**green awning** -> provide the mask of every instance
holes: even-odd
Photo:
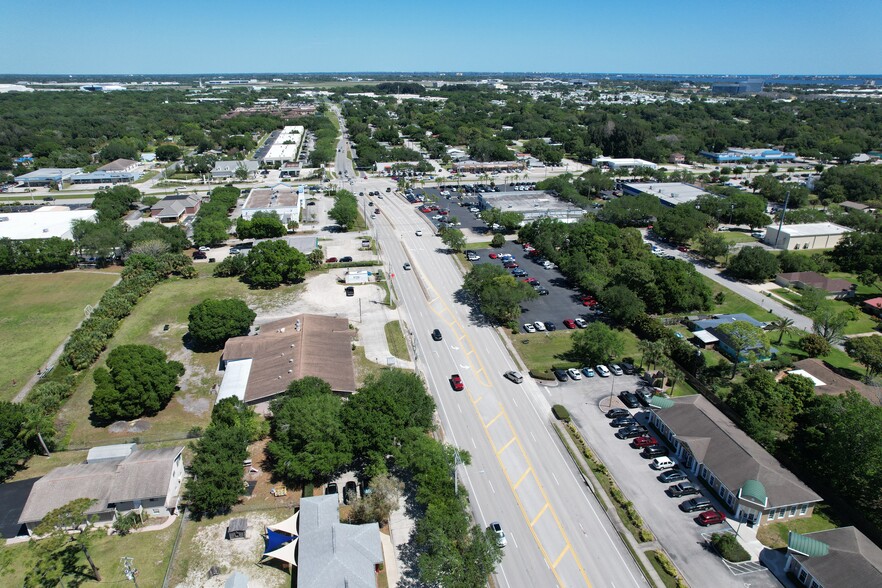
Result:
[[[827,555],[829,552],[829,546],[825,543],[805,536],[790,530],[788,537],[788,548],[797,553],[810,557],[818,557]]]
[[[673,407],[676,403],[674,401],[668,398],[661,396],[653,396],[650,402],[650,406],[661,409],[665,409]]]
[[[750,480],[747,480],[741,488],[740,496],[752,499],[759,504],[767,504],[767,493],[762,483],[754,479]]]

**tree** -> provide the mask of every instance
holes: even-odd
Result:
[[[249,174],[248,169],[243,165],[239,165],[235,171],[236,178],[243,181],[248,179]]]
[[[726,256],[731,248],[731,244],[726,239],[722,233],[707,230],[698,235],[698,252],[704,257],[711,260],[716,260],[717,258]]]
[[[287,230],[276,212],[256,212],[250,220],[239,216],[236,223],[236,233],[240,239],[259,239],[276,238],[284,236]]]
[[[874,336],[858,337],[848,339],[845,344],[845,349],[849,356],[866,367],[865,377],[869,380],[873,375],[882,374],[882,336],[872,335]]]
[[[129,420],[146,415],[151,416],[157,414],[168,402],[174,394],[179,379],[184,373],[184,366],[178,361],[167,361],[166,353],[158,349],[147,345],[122,345],[113,349],[108,356],[105,368],[96,369],[93,376],[96,386],[91,401],[93,415],[100,421],[107,422],[119,419]]]
[[[201,218],[197,217],[193,224],[193,241],[198,246],[215,246],[221,244],[230,236],[228,231],[230,226],[230,222],[226,217],[218,218],[209,217]]]
[[[57,549],[44,551],[38,550],[38,559],[45,557],[55,557],[59,555],[58,551],[67,552],[69,551],[83,553],[90,567],[95,580],[101,582],[102,578],[97,567],[91,557],[89,550],[95,539],[102,533],[94,525],[94,518],[90,518],[87,514],[88,509],[94,504],[95,500],[87,498],[79,498],[47,513],[35,530],[36,536],[49,535],[50,539],[49,545]],[[42,542],[38,541],[37,546]]]
[[[254,287],[267,289],[274,288],[283,283],[291,283],[303,279],[310,266],[306,256],[297,249],[289,246],[285,241],[277,240],[260,242],[253,247],[247,257],[247,266],[243,278]]]
[[[466,245],[466,240],[464,235],[461,230],[451,227],[442,227],[439,231],[439,233],[441,240],[451,251],[458,252],[462,251]]]
[[[618,285],[604,290],[600,296],[600,301],[610,317],[618,323],[625,325],[629,325],[639,316],[645,313],[646,309],[645,303],[639,298],[635,292],[625,286]]]
[[[328,216],[332,219],[345,231],[349,231],[355,224],[358,218],[358,205],[355,196],[350,192],[346,190],[339,190],[334,197],[335,203],[331,210],[328,212]]]
[[[806,286],[800,290],[799,307],[807,314],[811,314],[817,311],[822,304],[827,300],[827,294],[826,290],[810,286]]]
[[[832,350],[830,343],[823,337],[814,333],[809,333],[802,337],[798,343],[799,348],[805,352],[810,358],[827,356]]]
[[[838,311],[831,301],[826,301],[820,305],[817,309],[811,316],[813,322],[812,327],[814,332],[822,337],[831,344],[835,343],[841,339],[845,328],[850,320],[850,310]]]
[[[504,246],[506,242],[505,238],[501,233],[497,233],[493,235],[490,244],[491,247],[498,248]]]
[[[356,524],[375,522],[382,526],[388,523],[391,511],[397,509],[404,490],[403,482],[391,475],[387,474],[372,478],[370,484],[370,494],[354,500],[350,512],[350,519]]]
[[[489,319],[502,324],[512,323],[520,317],[521,311],[521,302],[534,299],[539,296],[532,287],[508,274],[505,269],[499,266],[488,264],[476,264],[464,278],[463,290],[475,298],[482,313]]]
[[[586,328],[573,333],[571,341],[571,355],[578,359],[583,365],[605,364],[621,355],[624,350],[624,340],[620,334],[601,322],[590,322]]]
[[[858,281],[863,285],[869,287],[876,287],[882,290],[879,286],[878,283],[882,278],[876,273],[870,270],[867,270],[860,273],[858,277]]]
[[[781,344],[784,335],[792,333],[796,330],[793,319],[782,317],[772,321],[768,325],[768,330],[770,331],[779,333],[777,344]]]
[[[743,247],[729,262],[727,268],[729,273],[738,279],[753,282],[760,282],[770,279],[777,273],[779,268],[778,261],[774,254],[760,247]]]
[[[47,413],[39,407],[34,405],[26,405],[26,417],[22,424],[18,437],[23,440],[26,445],[30,445],[36,440],[47,457],[51,456],[49,449],[44,439],[43,434],[45,433],[50,440],[55,436],[54,419],[51,413]]]
[[[101,190],[93,197],[92,208],[98,211],[98,216],[99,222],[104,221],[114,221],[124,216],[131,208],[134,203],[140,200],[141,194],[139,190],[129,186],[119,185],[107,190]]]
[[[18,435],[28,417],[27,410],[23,404],[0,401],[0,437],[3,441],[0,445],[0,480],[4,480],[16,472],[20,463],[32,455],[32,451],[26,446],[25,441]]]
[[[651,366],[655,367],[659,361],[664,357],[665,351],[664,341],[660,340],[654,341],[644,339],[640,339],[638,342],[638,349],[641,354],[641,368],[645,361],[646,367]]]
[[[686,243],[697,237],[701,232],[714,225],[713,219],[699,210],[698,211],[692,203],[678,204],[673,209],[667,208],[660,213],[652,230],[659,235],[668,239],[675,243]]]
[[[190,308],[188,331],[200,346],[211,349],[218,349],[231,337],[247,335],[257,314],[249,308],[245,302],[239,299],[208,299]]]
[[[182,159],[182,154],[181,150],[178,146],[171,144],[161,144],[155,150],[156,158],[161,161],[176,161]]]
[[[767,335],[762,329],[744,321],[735,321],[717,326],[717,331],[724,335],[725,339],[723,342],[734,351],[733,366],[731,378],[734,378],[739,363],[746,352],[759,356],[765,356],[769,351],[770,346]]]

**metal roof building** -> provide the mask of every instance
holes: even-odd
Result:
[[[61,188],[63,182],[67,180],[75,174],[82,172],[82,168],[41,168],[16,177],[15,180],[28,186],[45,186],[55,182]]]
[[[624,194],[634,195],[647,194],[656,196],[662,204],[672,207],[678,204],[687,203],[695,200],[700,196],[713,195],[691,184],[672,182],[648,182],[644,183],[626,183],[621,186]]]
[[[767,226],[763,242],[777,249],[787,250],[806,249],[822,249],[835,247],[845,234],[852,231],[852,229],[829,222],[821,222],[778,226],[774,225]]]
[[[74,221],[81,220],[94,221],[97,217],[97,210],[71,210],[66,207],[47,206],[31,212],[13,213],[0,214],[0,238],[6,238],[18,240],[31,239],[45,239],[53,237],[59,237],[65,239],[72,239],[72,225]]]

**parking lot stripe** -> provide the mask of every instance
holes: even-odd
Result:
[[[537,514],[530,523],[531,527],[535,525],[549,507],[549,503],[545,503],[538,513]],[[556,561],[554,565],[558,565]]]

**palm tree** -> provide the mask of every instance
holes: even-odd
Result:
[[[784,335],[792,333],[797,330],[794,325],[794,321],[790,318],[782,317],[769,323],[768,330],[779,333],[779,338],[776,344],[781,344]]]
[[[17,436],[27,444],[37,440],[42,448],[47,458],[51,456],[50,452],[41,433],[45,432],[51,436],[55,434],[53,419],[49,415],[35,407],[27,410],[26,417]]]
[[[638,343],[638,350],[642,353],[640,366],[643,367],[644,360],[646,362],[647,366],[652,365],[654,368],[664,356],[664,343],[661,341],[652,341],[640,340]]]
[[[658,368],[663,372],[664,376],[661,387],[663,391],[668,380],[676,371],[676,367],[674,363],[671,359],[666,356],[662,355],[658,360]]]

